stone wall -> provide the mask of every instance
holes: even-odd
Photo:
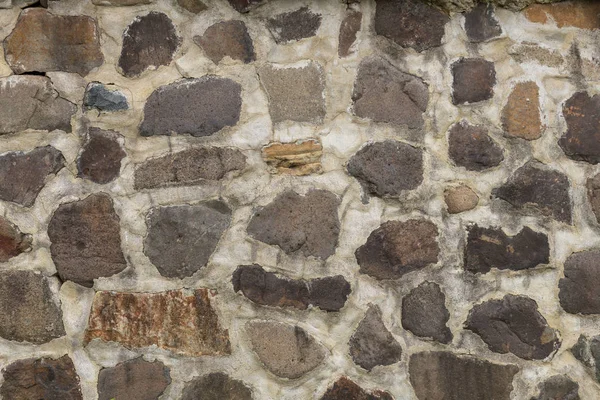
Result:
[[[0,393],[1,399],[314,399],[523,400],[600,398],[600,100],[600,3],[580,1],[524,6],[532,2],[496,1],[508,9],[483,4],[459,14],[475,2],[442,2],[443,10],[418,0],[308,1],[276,0],[1,0],[0,33],[5,54],[0,63]]]

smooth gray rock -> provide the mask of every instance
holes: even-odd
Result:
[[[92,82],[87,85],[83,104],[85,110],[95,109],[101,112],[110,112],[123,111],[129,109],[129,105],[125,94],[113,85],[106,85],[99,82]]]

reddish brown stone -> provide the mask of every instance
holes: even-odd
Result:
[[[272,173],[290,174],[296,176],[308,175],[321,172],[321,158],[323,149],[321,143],[314,138],[309,140],[302,140],[291,143],[283,143],[275,142],[269,144],[262,149],[262,157],[269,167]]]
[[[161,361],[148,362],[141,358],[131,360],[120,363],[113,367],[109,368],[105,368],[100,371],[98,378],[98,400],[132,399],[145,400],[157,400],[171,382],[170,371]]]
[[[241,61],[245,63],[250,63],[256,59],[253,43],[246,26],[243,21],[232,20],[217,23],[207,28],[203,35],[194,37],[194,42],[202,48],[208,57],[217,65],[226,55],[232,59]]]
[[[31,250],[32,237],[28,234],[21,233],[17,226],[13,224],[8,220],[0,216],[0,262],[5,262],[14,257],[20,254]]]
[[[216,313],[211,304],[211,292],[207,289],[196,289],[192,290],[177,290],[155,293],[121,293],[101,291],[96,292],[85,336],[86,344],[95,339],[118,342],[127,348],[140,348],[154,345],[178,354],[193,356],[209,355],[214,356],[223,356],[231,353],[228,331],[221,327]]]
[[[546,24],[554,21],[559,28],[568,27],[573,27],[591,30],[600,28],[600,18],[597,17],[600,13],[600,4],[595,1],[566,1],[555,4],[533,4],[524,10],[524,16],[532,22]]]
[[[600,95],[591,96],[585,92],[577,92],[570,98],[565,103],[563,107],[563,114],[568,128],[566,132],[560,139],[558,143],[566,155],[573,160],[584,161],[592,164],[596,164],[600,163]]]
[[[517,84],[509,96],[508,100],[502,112],[502,122],[505,133],[510,137],[517,137],[529,140],[534,140],[539,138],[542,133],[542,127],[540,111],[539,94],[539,88],[535,82],[523,82]]]
[[[352,381],[346,377],[340,377],[332,386],[328,388],[321,399],[322,400],[393,400],[393,397],[389,393],[379,390],[369,393]]]
[[[119,135],[113,131],[108,131],[96,128],[90,128],[88,134],[88,139],[77,161],[79,176],[100,184],[106,184],[118,177],[121,169],[121,161],[126,155],[118,140]]]
[[[493,63],[479,58],[462,58],[452,64],[451,68],[453,77],[453,85],[452,100],[455,105],[470,103],[475,103],[493,98],[494,92],[493,88],[496,83],[496,75],[495,68]]]
[[[360,31],[362,18],[362,12],[350,10],[341,23],[339,34],[338,55],[341,57],[347,57],[351,53],[350,49],[356,40],[358,32]]]

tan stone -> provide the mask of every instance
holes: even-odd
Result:
[[[299,176],[322,172],[320,159],[322,155],[322,144],[317,140],[311,139],[309,140],[302,140],[291,143],[282,143],[276,142],[263,147],[262,152],[263,159],[269,167],[271,173],[278,173]]]
[[[470,210],[477,206],[479,199],[478,195],[470,188],[464,184],[457,187],[447,188],[444,193],[444,197],[449,213],[454,214]]]
[[[530,6],[524,10],[524,16],[532,22],[546,24],[554,22],[559,28],[566,27],[573,27],[590,30],[600,28],[600,19],[598,14],[600,13],[600,2],[594,1],[567,1],[554,4],[535,4]]]
[[[536,83],[532,82],[523,82],[517,84],[509,96],[507,103],[502,112],[502,121],[504,130],[507,136],[512,137],[517,137],[529,140],[534,140],[540,138],[542,131],[542,126],[540,112],[539,93],[539,89]]]

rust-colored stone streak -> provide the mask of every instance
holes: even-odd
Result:
[[[298,141],[291,143],[281,143],[277,142],[269,144],[263,148],[262,153],[263,158],[270,168],[271,172],[299,176],[322,172],[320,159],[321,159],[323,149],[321,143],[317,140],[312,140]]]
[[[502,113],[502,121],[504,130],[507,136],[512,137],[517,137],[529,140],[534,140],[540,138],[543,130],[540,113],[539,92],[539,88],[535,82],[523,82],[517,84],[510,95]]]
[[[133,348],[156,346],[182,355],[193,356],[211,355],[216,356],[227,355],[231,353],[228,331],[221,327],[217,315],[211,305],[208,289],[197,289],[192,292],[183,290],[176,290],[157,293],[120,293],[104,291],[96,292],[85,336],[86,344],[95,339],[118,342],[126,347]]]
[[[600,3],[596,1],[567,1],[554,4],[535,4],[530,6],[524,10],[524,16],[532,22],[546,24],[554,21],[559,28],[568,27],[573,27],[591,30],[600,28]]]

